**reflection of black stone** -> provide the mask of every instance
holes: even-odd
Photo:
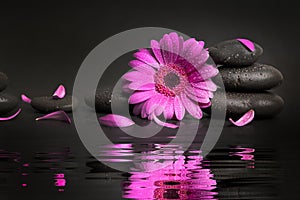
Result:
[[[282,111],[284,104],[283,99],[279,96],[275,94],[267,92],[255,93],[244,93],[230,92],[226,92],[226,102],[227,110],[226,112],[228,117],[234,116],[241,115],[245,113],[251,109],[255,110],[255,116],[260,117],[272,117],[278,114]],[[222,105],[220,101],[221,93],[217,92],[214,97],[212,101],[213,105],[216,109],[220,109],[220,105]],[[210,109],[206,109],[203,111],[210,113]]]
[[[224,85],[227,91],[257,91],[268,90],[273,88],[281,84],[283,80],[283,76],[282,76],[281,72],[272,66],[258,63],[254,63],[253,65],[245,67],[238,67],[234,68],[228,67],[220,67],[219,70],[223,80]]]
[[[2,95],[0,92],[0,114],[5,114],[13,110],[17,107],[19,102],[18,98],[17,98],[14,96],[4,93]]]
[[[32,99],[31,104],[32,107],[37,110],[44,113],[54,112],[55,111],[62,110],[67,112],[71,112],[72,110],[72,96],[68,96],[68,95],[61,99],[53,99],[53,97],[45,97],[47,96],[41,97],[36,97]]]
[[[0,72],[0,92],[4,90],[7,86],[8,77],[2,72]]]
[[[257,44],[254,43],[256,49],[252,52],[246,47],[237,40],[227,40],[209,48],[209,53],[212,58],[216,64],[231,66],[247,66],[252,64],[262,55],[263,51],[262,47],[261,47]]]

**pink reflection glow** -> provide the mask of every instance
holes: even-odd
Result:
[[[54,175],[54,179],[55,181],[54,185],[57,187],[59,187],[58,190],[59,192],[63,192],[64,191],[64,187],[65,187],[67,182],[65,178],[65,174],[61,173],[58,173]]]
[[[243,160],[248,161],[254,161],[254,155],[255,149],[253,148],[247,148],[238,147],[234,148],[231,148],[235,151],[234,152],[230,152],[230,156],[237,156],[242,157],[239,159]]]
[[[24,183],[23,182],[22,187],[27,187],[27,185],[28,184]]]
[[[124,183],[124,198],[137,199],[157,199],[161,200],[172,199],[215,199],[214,196],[218,194],[213,191],[216,187],[217,182],[213,179],[213,175],[209,169],[203,169],[201,165],[202,157],[198,156],[194,156],[190,159],[183,156],[178,156],[172,160],[168,166],[160,169],[148,172],[131,172],[131,176],[128,181]],[[153,160],[153,156],[145,162],[138,163],[144,169],[160,168],[159,164]],[[156,160],[161,160],[158,155]]]

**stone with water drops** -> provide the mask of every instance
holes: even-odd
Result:
[[[12,95],[11,95],[4,93],[0,93],[0,115],[6,114],[14,110],[18,107],[19,102],[18,98]]]
[[[44,113],[48,113],[60,110],[67,112],[71,112],[72,110],[72,96],[71,96],[68,95],[61,99],[54,99],[51,95],[51,97],[46,96],[40,97],[36,97],[32,99],[31,104],[32,107],[40,112]],[[76,102],[74,102],[74,105],[76,105]]]
[[[257,44],[253,42],[249,41],[252,45],[254,47],[250,49],[244,44],[235,38],[234,40],[230,40],[224,41],[213,46],[209,48],[209,54],[216,64],[220,65],[233,66],[231,67],[239,66],[237,67],[243,66],[247,66],[251,65],[256,62],[263,52],[263,48]]]
[[[251,109],[255,110],[255,116],[262,118],[268,118],[273,117],[280,113],[283,109],[284,105],[284,100],[279,96],[275,94],[268,92],[245,93],[237,92],[226,92],[226,104],[227,108],[226,108],[227,117],[234,117],[243,115]],[[217,109],[226,109],[222,107],[223,103],[219,101],[223,96],[221,92],[216,92],[214,97],[212,101],[213,106]],[[210,109],[206,109],[205,112],[210,113]]]
[[[283,81],[283,76],[279,70],[272,66],[258,63],[254,63],[253,65],[245,67],[237,67],[233,68],[229,67],[220,67],[219,70],[220,74],[222,77],[224,85],[227,91],[259,91],[268,90],[280,85]]]

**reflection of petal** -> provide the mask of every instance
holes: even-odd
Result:
[[[64,98],[66,93],[65,88],[63,85],[59,85],[56,91],[54,92],[53,97],[53,98],[57,98],[61,99]]]
[[[41,117],[36,118],[36,121],[43,120],[51,119],[56,120],[64,121],[70,124],[71,122],[71,120],[67,114],[63,111],[57,111],[53,112],[49,114],[45,115]]]
[[[135,124],[132,120],[126,117],[119,115],[113,114],[109,114],[99,118],[100,123],[107,126],[114,127],[127,127],[132,125]]]
[[[6,121],[10,120],[14,118],[21,112],[21,108],[19,108],[17,112],[14,114],[8,117],[0,117],[0,121]]]
[[[31,99],[24,94],[22,94],[21,97],[22,101],[23,101],[30,104],[31,103]]]
[[[236,122],[234,121],[230,118],[229,119],[230,122],[237,126],[243,126],[249,123],[254,119],[254,115],[255,113],[253,109],[250,110],[246,113],[238,120]]]

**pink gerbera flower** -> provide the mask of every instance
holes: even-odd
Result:
[[[209,107],[211,103],[210,99],[213,98],[213,93],[218,88],[210,79],[218,74],[218,70],[213,66],[206,63],[209,57],[209,53],[204,47],[204,41],[197,41],[193,38],[184,41],[182,37],[177,35],[177,33],[173,32],[164,36],[159,42],[155,40],[151,40],[151,50],[141,49],[133,55],[137,59],[132,61],[128,64],[134,69],[126,74],[122,77],[129,82],[123,87],[134,91],[129,99],[129,104],[135,104],[133,112],[136,115],[141,115],[142,118],[154,119],[157,123],[163,123],[156,118],[161,115],[166,119],[170,119],[175,118],[181,121],[185,115],[186,111],[196,119],[201,119],[203,115],[200,108]]]

